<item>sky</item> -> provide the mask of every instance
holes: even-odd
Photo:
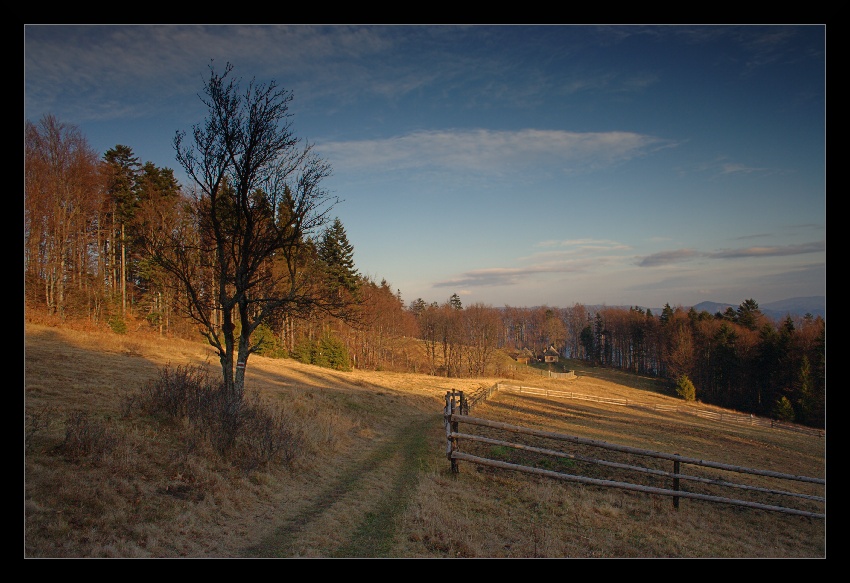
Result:
[[[211,65],[220,73],[229,62],[244,86],[253,79],[293,92],[289,109],[294,134],[332,165],[333,174],[321,185],[340,200],[330,212],[343,223],[359,273],[398,291],[406,305],[417,299],[441,304],[457,293],[465,305],[570,307],[574,304],[641,307],[690,306],[706,301],[738,305],[751,298],[761,305],[794,297],[826,295],[825,90],[825,25],[710,26],[470,25],[25,25],[24,30],[24,118],[36,124],[45,114],[78,128],[99,156],[119,144],[129,146],[140,161],[171,169],[184,188],[191,184],[175,157],[174,136],[204,122],[207,111],[200,99]]]

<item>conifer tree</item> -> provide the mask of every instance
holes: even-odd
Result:
[[[336,218],[330,227],[325,230],[318,247],[318,256],[325,266],[332,285],[338,286],[352,292],[356,291],[359,275],[355,267],[353,256],[353,247],[348,240],[346,232],[340,219]]]
[[[108,203],[112,207],[106,211],[111,218],[111,228],[107,242],[109,249],[105,255],[109,260],[112,274],[111,278],[114,293],[120,291],[121,295],[122,317],[126,310],[127,294],[126,284],[127,280],[126,264],[128,252],[126,242],[126,225],[132,218],[136,204],[136,194],[137,182],[141,169],[138,157],[134,156],[133,150],[127,146],[119,144],[105,153],[103,159],[106,167],[107,183],[106,189]]]

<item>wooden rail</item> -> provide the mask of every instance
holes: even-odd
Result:
[[[602,397],[571,392],[558,389],[533,387],[503,383],[498,383],[489,390],[488,395],[500,390],[517,393],[589,401],[622,406],[643,408],[667,412],[681,413],[709,419],[716,421],[780,429],[824,437],[826,432],[822,429],[808,427],[759,417],[754,415],[728,412],[721,412],[699,408],[693,405],[676,405],[640,402],[627,399]]]
[[[744,474],[762,476],[777,480],[796,481],[826,486],[824,479],[743,467],[627,446],[535,429],[526,428],[469,416],[469,405],[463,392],[447,391],[444,413],[447,442],[446,455],[451,462],[452,472],[459,472],[458,461],[462,460],[482,465],[540,475],[561,480],[636,491],[672,497],[674,507],[678,508],[680,498],[690,498],[817,518],[825,518],[825,513],[771,504],[688,491],[680,488],[681,481],[690,481],[728,488],[808,500],[825,504],[825,497],[772,488],[731,482],[726,480],[680,473],[684,464]],[[628,471],[672,479],[673,488],[661,488],[639,484],[582,476],[477,456],[460,451],[460,440],[511,448],[557,458],[577,460]],[[539,437],[633,455],[673,461],[673,472],[629,464],[616,462],[474,434],[459,432],[459,423],[495,429],[503,432]],[[474,397],[479,400],[484,398],[480,390]],[[487,390],[487,394],[496,387]]]

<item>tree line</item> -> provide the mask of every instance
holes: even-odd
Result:
[[[119,144],[98,158],[78,128],[48,115],[25,123],[24,306],[61,320],[83,319],[123,333],[130,324],[178,337],[204,337],[219,353],[225,388],[239,403],[249,354],[286,356],[326,366],[400,370],[450,377],[500,375],[506,365],[500,354],[540,356],[550,346],[562,356],[692,386],[691,399],[820,427],[825,423],[825,322],[820,316],[774,321],[761,313],[754,299],[716,315],[667,305],[658,316],[638,307],[495,307],[480,303],[464,306],[456,293],[441,304],[418,298],[407,305],[386,280],[377,282],[358,273],[342,221],[331,214],[336,200],[320,187],[332,169],[289,131],[287,107],[293,96],[274,85],[249,84],[243,93],[229,65],[221,75],[212,69],[203,94],[210,115],[190,132],[176,132],[174,143],[177,159],[193,183],[180,186],[171,169],[140,161],[129,146]]]

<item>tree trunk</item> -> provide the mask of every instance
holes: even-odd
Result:
[[[122,221],[121,228],[121,282],[122,304],[122,317],[126,317],[126,259],[125,236],[125,226]]]

